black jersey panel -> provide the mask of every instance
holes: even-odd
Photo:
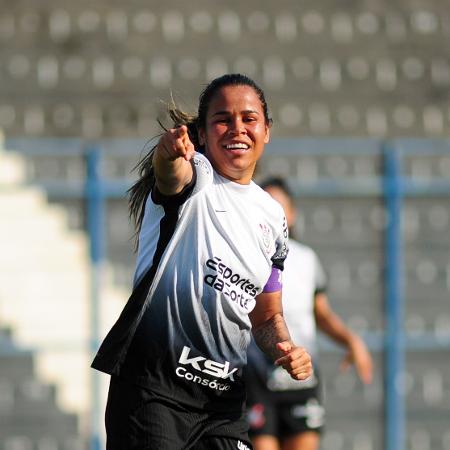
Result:
[[[178,218],[178,213],[179,205],[176,203],[171,203],[164,206],[165,214],[160,222],[160,233],[158,242],[153,260],[153,264],[142,278],[133,291],[119,318],[106,337],[101,346],[92,364],[92,368],[111,374],[119,375],[120,371],[120,367],[125,357],[136,330],[141,320],[144,313],[149,289],[153,281],[158,266],[162,256],[175,230]]]

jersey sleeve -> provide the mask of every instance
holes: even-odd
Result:
[[[271,259],[272,265],[271,273],[267,282],[263,290],[265,293],[278,291],[282,289],[282,272],[284,268],[284,262],[287,256],[288,252],[288,231],[286,219],[283,214],[283,220],[281,228],[279,233],[275,241],[275,246],[276,250],[274,254]]]
[[[327,290],[327,278],[325,272],[321,263],[317,255],[315,253],[314,258],[315,263],[314,266],[315,266],[314,277],[315,286],[314,293],[315,295],[319,293],[324,292]]]
[[[194,188],[192,193],[193,195],[205,188],[207,186],[212,184],[213,180],[214,172],[211,164],[209,160],[202,154],[197,152],[192,160],[193,162],[194,171],[196,175],[196,180]]]
[[[287,256],[288,252],[288,230],[286,218],[283,213],[282,225],[279,233],[276,238],[275,245],[276,250],[274,254],[271,259],[272,261],[272,266],[275,267],[281,271],[284,269],[284,262]]]

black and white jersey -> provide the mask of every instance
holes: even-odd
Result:
[[[287,229],[282,207],[252,181],[249,185],[236,184],[218,175],[204,156],[197,153],[193,159],[194,175],[191,185],[177,196],[165,197],[155,191],[148,197],[140,236],[134,291],[118,320],[104,341],[92,366],[105,372],[121,376],[150,389],[160,396],[195,407],[214,410],[241,410],[244,396],[243,373],[251,326],[248,315],[255,305],[255,296],[262,292],[274,268],[282,269],[287,252]]]

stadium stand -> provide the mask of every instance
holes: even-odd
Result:
[[[277,133],[281,136],[317,135],[322,136],[385,136],[400,135],[442,137],[449,133],[448,107],[450,78],[450,50],[444,44],[450,35],[449,14],[444,2],[428,1],[410,4],[398,1],[382,8],[376,3],[315,4],[311,2],[298,4],[284,0],[275,4],[255,1],[222,5],[199,1],[191,6],[177,0],[162,4],[135,2],[124,5],[110,5],[106,2],[47,2],[38,6],[30,0],[14,4],[1,0],[8,6],[0,16],[0,34],[3,84],[0,93],[4,100],[0,112],[0,124],[8,135],[110,137],[152,136],[156,130],[152,118],[161,111],[160,99],[167,101],[171,88],[177,100],[193,105],[199,87],[208,80],[226,71],[242,71],[254,77],[266,87],[276,124]]]
[[[16,344],[10,330],[2,326],[0,330],[0,448],[4,449],[31,450],[35,449],[70,450],[85,450],[86,442],[79,429],[77,415],[61,410],[56,401],[56,389],[55,385],[43,383],[36,374],[34,360],[35,356],[32,352],[23,349]]]
[[[20,142],[17,138],[10,147],[22,153],[23,182],[40,186],[46,193],[44,209],[64,205],[63,217],[55,220],[76,234],[87,229],[87,211],[82,191],[86,169],[85,149],[93,143],[102,147],[102,175],[110,185],[107,202],[106,255],[115,283],[123,292],[110,303],[120,304],[130,286],[134,263],[124,191],[135,176],[130,172],[148,139],[160,132],[155,119],[164,117],[164,102],[173,96],[180,105],[190,111],[202,86],[210,79],[227,71],[241,71],[255,78],[265,88],[274,119],[273,138],[321,137],[313,151],[304,151],[304,142],[296,154],[282,154],[274,147],[261,164],[258,176],[283,174],[298,190],[299,221],[297,235],[317,250],[328,272],[333,306],[353,328],[369,338],[384,331],[384,239],[389,218],[380,192],[374,195],[384,170],[382,154],[349,153],[336,137],[363,137],[361,147],[372,147],[374,138],[426,137],[420,151],[402,154],[403,174],[420,186],[438,186],[427,194],[413,193],[403,198],[402,225],[405,272],[405,328],[412,343],[407,343],[406,372],[402,385],[406,392],[408,433],[404,447],[410,450],[450,450],[450,428],[448,424],[448,345],[450,337],[449,295],[450,291],[450,223],[449,194],[438,193],[439,183],[450,181],[450,151],[433,152],[435,138],[448,138],[450,127],[450,45],[450,15],[447,2],[440,0],[377,2],[258,1],[213,3],[201,0],[192,3],[176,0],[160,3],[137,0],[127,3],[101,1],[15,1],[0,0],[0,125],[7,137],[76,137],[82,140]],[[322,443],[323,450],[385,450],[383,438],[384,388],[382,355],[377,353],[375,384],[363,389],[351,375],[348,379],[336,374],[338,355],[324,343],[323,368],[327,390],[328,427]],[[334,183],[354,186],[337,196]],[[336,152],[321,151],[335,144]],[[28,449],[25,440],[18,447]]]
[[[91,403],[90,358],[90,298],[91,286],[87,239],[84,234],[68,228],[66,213],[62,206],[48,205],[43,189],[23,185],[26,178],[25,161],[23,156],[1,150],[0,155],[0,209],[2,213],[0,224],[0,271],[2,275],[0,286],[0,321],[14,330],[15,346],[6,331],[2,331],[0,342],[0,381],[17,381],[8,400],[7,385],[2,385],[5,398],[11,405],[5,404],[5,420],[0,422],[0,449],[32,450],[36,449],[75,450],[86,448]],[[106,333],[120,311],[128,293],[112,285],[107,265],[103,271],[105,304],[100,297],[101,332]],[[104,408],[108,378],[101,377],[102,404]],[[46,447],[45,433],[59,439]],[[32,399],[35,394],[36,401],[27,403],[27,394]],[[19,352],[18,347],[30,349],[28,353]],[[69,437],[76,432],[79,442]],[[41,396],[43,411],[39,417]],[[26,429],[37,430],[25,435]],[[79,427],[73,428],[79,422]]]

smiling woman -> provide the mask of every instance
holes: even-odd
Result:
[[[270,122],[266,117],[262,103],[256,91],[250,86],[243,85],[241,86],[225,86],[217,93],[211,102],[207,113],[205,126],[199,129],[199,136],[200,144],[205,146],[205,155],[219,174],[235,182],[242,184],[250,183],[257,161],[263,153],[264,146],[269,140],[269,130]]]
[[[271,122],[263,92],[251,79],[239,74],[229,74],[213,80],[201,94],[197,116],[189,116],[176,109],[170,111],[175,127],[165,131],[158,143],[139,164],[140,178],[130,190],[130,214],[135,220],[138,239],[138,252],[133,291],[121,315],[103,342],[93,363],[93,367],[112,375],[106,413],[107,450],[155,448],[163,450],[252,448],[248,439],[244,405],[245,394],[244,377],[246,353],[251,331],[259,347],[278,365],[284,367],[294,380],[306,380],[312,373],[311,359],[306,351],[292,343],[282,315],[281,300],[281,273],[287,253],[287,226],[281,206],[251,180],[255,166],[269,140]]]

